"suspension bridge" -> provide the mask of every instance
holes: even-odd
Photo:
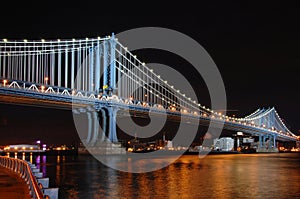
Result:
[[[276,148],[276,140],[285,141],[296,141],[300,139],[289,130],[279,115],[275,108],[261,108],[249,115],[242,118],[231,117],[205,107],[168,83],[165,79],[148,67],[119,42],[112,33],[112,36],[93,38],[62,40],[47,40],[31,41],[27,40],[11,41],[7,39],[0,40],[0,98],[2,102],[9,102],[23,104],[30,104],[60,107],[73,107],[73,111],[78,114],[83,112],[87,115],[88,123],[86,142],[91,145],[104,138],[98,132],[98,112],[101,112],[104,135],[106,134],[109,140],[113,142],[118,142],[116,126],[116,117],[119,110],[128,110],[144,113],[151,111],[160,114],[166,114],[183,118],[188,121],[200,121],[200,124],[207,125],[211,122],[216,124],[224,122],[224,128],[229,130],[240,131],[259,137],[259,147],[264,148],[267,140],[271,143],[272,147]],[[89,111],[89,107],[94,108],[96,112]]]

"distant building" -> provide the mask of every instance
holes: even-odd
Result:
[[[225,137],[221,138],[218,138],[214,139],[214,150],[223,151],[231,151],[234,147],[234,139],[233,139],[229,137]]]
[[[167,142],[167,148],[173,148],[173,142],[169,140]]]
[[[9,145],[4,147],[3,151],[6,152],[42,152],[45,150],[41,150],[39,145],[35,145],[23,144],[19,144],[17,145]]]

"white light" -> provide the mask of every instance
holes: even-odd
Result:
[[[160,75],[156,76],[159,78],[160,78]]]
[[[45,42],[45,39],[41,39],[42,42]]]
[[[9,41],[7,39],[3,39],[4,43],[5,42]]]
[[[163,82],[167,84],[167,81],[165,81]]]
[[[62,40],[58,39],[56,40],[59,42]]]
[[[27,42],[27,39],[24,39],[24,42]]]
[[[150,69],[151,72],[153,72],[153,69]]]
[[[90,40],[88,39],[90,38],[86,38],[86,41]]]
[[[72,41],[76,41],[74,37],[72,40]]]
[[[126,47],[123,49],[128,50],[128,48]]]
[[[98,40],[102,39],[100,38],[102,37],[98,36]]]
[[[171,88],[174,88],[174,86],[171,86]]]
[[[143,61],[142,65],[145,66],[145,63]]]
[[[137,56],[135,55],[132,57],[137,58]]]
[[[177,90],[178,94],[180,91],[181,90]]]

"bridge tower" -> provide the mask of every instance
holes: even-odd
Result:
[[[103,93],[107,95],[111,95],[116,89],[116,69],[115,54],[116,42],[115,37],[113,32],[112,35],[109,40],[103,42],[103,58],[104,62],[103,67]]]

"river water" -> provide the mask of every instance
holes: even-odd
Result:
[[[196,155],[185,155],[172,164],[162,169],[152,172],[136,174],[123,172],[112,169],[102,164],[92,157],[88,155],[70,156],[33,156],[32,161],[36,163],[46,177],[50,177],[50,187],[59,187],[59,198],[135,198],[155,198],[159,199],[164,198],[240,198],[300,198],[300,153],[279,153],[277,154],[241,154],[209,155],[201,159]]]

